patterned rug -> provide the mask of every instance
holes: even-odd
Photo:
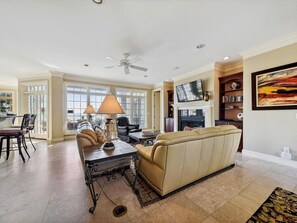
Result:
[[[248,223],[260,223],[264,222],[275,223],[297,223],[297,195],[294,193],[281,188],[277,187],[268,198],[247,222]]]
[[[138,176],[135,184],[136,194],[137,197],[142,208],[148,205],[156,202],[162,199],[162,197],[153,190],[140,176]],[[131,169],[129,169],[125,171],[125,174],[130,182],[133,182],[135,176]]]
[[[138,199],[141,206],[142,207],[144,207],[151,204],[161,200],[181,191],[187,188],[197,184],[205,180],[218,174],[226,171],[234,167],[234,165],[225,168],[209,175],[191,183],[180,188],[162,197],[157,193],[142,179],[140,175],[138,176],[135,184],[135,188],[137,192],[135,193]],[[135,178],[134,172],[135,170],[128,169],[125,171],[125,175],[128,179],[128,181],[133,182]]]

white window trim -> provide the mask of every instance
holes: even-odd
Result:
[[[122,90],[135,92],[144,93],[146,94],[145,99],[146,99],[145,108],[145,115],[144,113],[145,118],[145,120],[144,118],[145,122],[144,126],[142,126],[140,127],[145,129],[146,127],[147,129],[148,123],[147,109],[148,103],[148,92],[149,94],[148,90],[143,90],[128,88],[117,87],[116,89],[115,87],[115,94],[116,98],[118,95],[117,96],[117,91]],[[132,94],[131,97],[133,97]]]
[[[72,135],[76,133],[73,131],[67,131],[67,95],[68,91],[67,90],[67,86],[70,86],[83,87],[87,88],[87,92],[85,92],[87,95],[87,103],[89,103],[90,98],[90,94],[97,94],[95,93],[90,93],[89,89],[92,88],[106,88],[107,92],[107,94],[110,93],[110,86],[104,85],[87,84],[83,83],[71,82],[64,82],[64,100],[63,104],[64,104],[63,108],[64,118],[64,135]],[[96,110],[99,108],[93,108]],[[79,93],[84,93],[82,92],[76,92]]]

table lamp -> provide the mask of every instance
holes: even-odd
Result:
[[[95,114],[96,113],[92,105],[88,105],[84,112],[82,113],[87,114],[87,119],[90,123],[92,121],[92,117],[91,114]]]
[[[123,114],[125,113],[121,106],[114,95],[110,94],[109,94],[107,95],[106,95],[102,103],[97,112],[99,114],[106,114],[109,116],[106,118],[106,122],[105,124],[106,128],[107,142],[105,143],[103,148],[106,149],[110,149],[114,148],[114,144],[111,141],[111,131],[115,130],[116,126],[116,122],[114,119],[113,115],[118,114]]]

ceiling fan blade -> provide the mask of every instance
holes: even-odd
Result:
[[[130,65],[130,68],[139,70],[143,71],[147,71],[148,69],[143,67],[132,65]]]
[[[103,67],[107,69],[115,67],[116,66],[105,66],[107,67]]]
[[[124,67],[125,73],[126,75],[130,74],[130,71],[128,66],[126,66]]]

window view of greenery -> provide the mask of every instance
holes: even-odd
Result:
[[[146,102],[147,92],[145,91],[136,90],[128,89],[124,89],[120,88],[122,89],[116,89],[116,95],[117,99],[125,112],[125,114],[119,115],[117,116],[124,116],[129,118],[130,123],[135,124],[139,124],[142,128],[146,127]]]
[[[105,86],[92,86],[71,84],[67,84],[65,90],[66,88],[66,132],[71,133],[75,132],[79,123],[83,121],[87,120],[87,114],[83,114],[88,105],[92,105],[96,113],[106,95],[109,93],[109,87]],[[146,103],[147,91],[139,91],[135,90],[118,88],[116,91],[116,95],[117,99],[121,105],[125,112],[125,114],[116,116],[124,116],[128,117],[131,123],[140,124],[141,127],[146,127]],[[103,127],[106,115],[98,114],[92,114],[91,122],[100,126]]]
[[[66,88],[66,132],[74,132],[77,128],[78,123],[82,121],[87,120],[87,114],[83,113],[89,104],[93,106],[96,112],[101,104],[105,96],[109,91],[109,87],[95,87],[87,86],[67,85]],[[91,120],[94,124],[101,125],[105,118],[105,115],[96,114],[92,114],[92,120]]]
[[[2,114],[7,113],[11,113],[12,111],[12,96],[13,96],[11,92],[8,92],[0,91],[0,111]]]

